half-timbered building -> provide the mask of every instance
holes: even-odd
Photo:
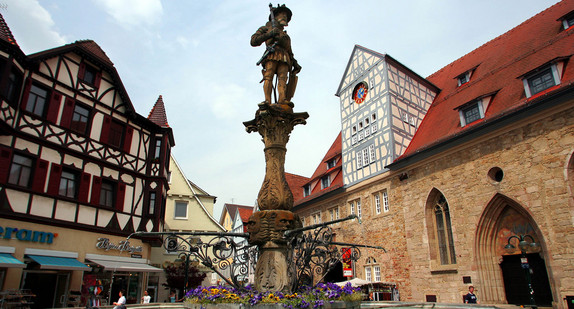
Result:
[[[67,307],[69,300],[80,301],[77,295],[81,295],[82,305],[108,305],[121,289],[127,289],[127,301],[136,301],[147,282],[147,273],[161,270],[149,265],[148,261],[152,239],[125,238],[135,231],[161,231],[168,185],[166,176],[169,166],[170,150],[174,143],[172,130],[166,125],[159,124],[137,113],[114,65],[103,50],[94,41],[84,40],[29,55],[22,52],[4,20],[0,15],[0,256],[0,289],[5,290],[30,289],[35,296],[34,306],[40,308]]]

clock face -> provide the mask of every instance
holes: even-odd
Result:
[[[368,90],[367,84],[363,82],[361,82],[355,86],[355,88],[353,92],[353,98],[356,103],[359,104],[363,103],[366,97]]]

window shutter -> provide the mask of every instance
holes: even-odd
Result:
[[[34,177],[32,187],[33,190],[37,192],[44,192],[44,188],[47,178],[47,173],[49,164],[47,160],[37,159],[36,163],[36,167],[34,173]]]
[[[71,98],[67,97],[66,98],[62,114],[62,119],[61,117],[60,125],[64,127],[69,128],[71,123],[71,118],[72,118],[75,105],[75,100]]]
[[[95,88],[99,88],[101,80],[102,74],[101,70],[100,72],[99,70],[96,74],[94,82],[94,86]]]
[[[126,185],[125,184],[120,182],[119,184],[118,182],[118,188],[116,198],[116,209],[119,211],[123,211],[124,202],[125,198]]]
[[[0,151],[0,182],[1,184],[5,184],[7,182],[10,169],[11,165],[12,150],[8,148],[2,148]]]
[[[24,110],[25,110],[29,96],[30,91],[32,82],[32,80],[29,76],[29,78],[27,78],[24,89],[24,91],[21,103],[21,109]]]
[[[90,183],[91,175],[88,173],[82,172],[80,182],[78,197],[78,199],[80,203],[87,203],[88,201],[88,196]]]
[[[51,94],[50,102],[48,108],[47,117],[46,115],[47,120],[53,123],[56,123],[60,106],[62,96],[63,95],[58,92],[54,90]]]
[[[100,138],[100,142],[104,143],[108,143],[109,133],[112,120],[111,116],[107,115],[104,115],[103,121]]]
[[[59,188],[62,171],[62,167],[60,165],[52,163],[50,175],[50,178],[48,186],[48,194],[53,195],[58,195]]]
[[[130,151],[133,134],[133,128],[129,126],[127,126],[125,133],[123,147],[124,152],[129,153]]]
[[[90,199],[91,204],[99,205],[100,201],[101,188],[102,182],[102,178],[94,175],[93,180],[91,196],[91,201]]]
[[[84,62],[80,63],[78,75],[78,79],[83,80],[85,75],[86,66]]]

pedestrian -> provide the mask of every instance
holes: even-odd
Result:
[[[169,298],[169,300],[171,303],[175,303],[176,301],[176,292],[173,290],[171,290]]]
[[[474,304],[478,303],[476,295],[474,293],[474,288],[473,286],[469,286],[469,293],[465,295],[464,299],[465,303]]]
[[[124,309],[126,308],[125,304],[126,304],[125,290],[121,289],[119,293],[119,297],[118,301],[113,303],[114,307],[115,305],[114,309]]]
[[[151,296],[148,295],[148,291],[146,290],[144,290],[144,296],[142,296],[142,303],[145,304],[150,303],[151,299]]]

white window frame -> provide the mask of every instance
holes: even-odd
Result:
[[[383,204],[383,211],[385,212],[389,212],[390,208],[388,197],[388,193],[387,190],[385,190],[381,192]]]
[[[374,201],[376,212],[376,214],[381,214],[381,195],[379,193],[375,193],[374,196]]]
[[[459,109],[459,114],[461,126],[462,127],[466,126],[467,124],[466,122],[465,111],[468,111],[471,107],[478,106],[479,115],[479,119],[483,119],[485,117],[483,103],[483,101],[484,100],[480,99],[470,104],[469,105]]]
[[[362,151],[357,151],[356,153],[356,157],[357,169],[361,169],[363,166],[362,155]]]
[[[318,224],[322,223],[321,220],[321,214],[322,213],[318,212],[311,215],[312,216],[313,224]]]
[[[188,219],[189,211],[189,203],[186,201],[175,201],[174,206],[174,219]],[[178,204],[182,205],[183,204],[185,205],[185,209],[186,213],[185,212],[185,217],[180,216],[178,217],[177,215],[178,211]]]
[[[360,218],[362,218],[362,212],[361,201],[360,199],[356,201],[357,211],[357,216]]]
[[[381,270],[380,266],[376,265],[377,266],[373,266],[374,278],[375,282],[380,282],[381,280]]]
[[[352,201],[349,203],[350,207],[350,214],[352,214],[350,215],[355,214],[355,201]]]
[[[363,160],[363,165],[366,166],[370,164],[371,163],[369,159],[370,159],[368,147],[362,150]]]
[[[554,85],[550,87],[544,89],[536,93],[532,93],[529,82],[531,79],[547,69],[548,67],[549,66],[544,66],[535,72],[524,77],[522,81],[523,81],[523,85],[525,90],[526,97],[528,98],[554,86],[559,85],[561,81],[560,80],[560,76],[556,63],[554,63],[549,65],[552,75],[554,83]]]
[[[376,161],[376,157],[375,148],[374,144],[372,144],[368,146],[369,151],[370,163],[374,163]]]
[[[330,175],[326,175],[322,177],[321,178],[321,189],[323,189],[328,188],[331,184],[331,182]],[[323,181],[326,180],[326,183]]]
[[[372,277],[371,266],[365,266],[365,280],[371,282],[372,282]]]

